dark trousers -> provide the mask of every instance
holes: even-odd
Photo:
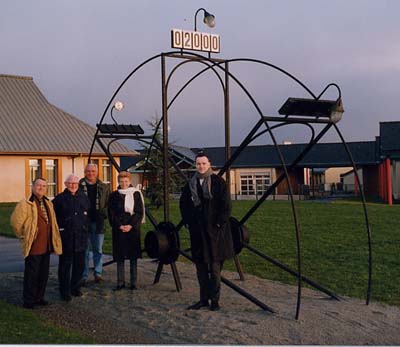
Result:
[[[117,261],[117,284],[118,286],[126,284],[125,283],[125,261],[123,260],[121,261]],[[130,282],[131,286],[136,286],[137,282],[137,260],[136,258],[132,258],[131,260],[130,258]]]
[[[58,271],[59,287],[61,296],[68,296],[75,292],[80,290],[82,277],[85,265],[85,251],[81,252],[76,252],[59,255],[59,260]]]
[[[24,303],[29,304],[34,304],[44,299],[45,291],[49,275],[50,255],[49,253],[41,255],[30,255],[25,258],[24,280],[23,289],[23,297]]]
[[[208,302],[209,299],[213,302],[218,302],[220,297],[221,272],[223,263],[221,262],[214,262],[210,264],[202,263],[195,263],[196,267],[197,276],[200,288],[200,300],[203,302]]]

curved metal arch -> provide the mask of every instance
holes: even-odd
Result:
[[[317,99],[321,99],[319,98],[332,86],[336,87],[337,90],[339,95],[338,98],[339,100],[341,97],[341,90],[339,86],[335,83],[331,83],[327,85],[319,95],[317,98]]]
[[[166,82],[166,87],[168,90],[169,83],[174,72],[183,65],[189,63],[193,63],[195,62],[204,64],[208,66],[209,67],[205,69],[200,72],[199,75],[211,68],[218,78],[224,91],[225,91],[225,86],[220,76],[214,68],[205,62],[201,60],[190,60],[188,59],[176,65],[170,72]],[[192,79],[185,84],[185,86],[181,89],[185,89],[187,85],[191,83]],[[179,95],[181,91],[181,90],[179,91],[175,97]],[[171,101],[168,107],[174,102],[172,101]],[[194,78],[193,79],[197,78],[197,73]]]
[[[357,170],[357,168],[352,155],[348,146],[344,139],[342,134],[336,124],[333,125],[341,141],[344,146],[348,156],[352,164],[355,176],[357,180],[357,186],[358,186],[362,202],[365,221],[367,228],[368,250],[368,283],[366,301],[366,305],[368,305],[370,300],[372,284],[372,252],[371,233],[371,229],[369,221],[366,203],[365,195],[361,185],[359,176]]]
[[[292,125],[303,125],[308,127],[311,131],[311,138],[309,142],[309,144],[314,140],[315,136],[315,131],[313,127],[310,124],[306,123],[296,122],[294,122],[289,124],[287,123],[279,123],[269,128],[272,130],[281,127]],[[265,129],[252,137],[251,141],[253,142],[256,139],[267,132],[268,132],[268,129]]]
[[[148,63],[153,60],[161,56],[163,54],[161,53],[160,53],[146,60],[135,68],[135,69],[131,71],[119,86],[114,93],[107,105],[100,120],[99,125],[101,125],[113,100],[121,89],[130,78],[131,76]],[[91,157],[95,142],[99,131],[99,127],[97,127],[92,144],[90,149],[89,156],[89,162]]]
[[[170,73],[166,82],[166,88],[167,90],[172,75],[178,68],[187,63],[194,62],[201,63],[207,65],[207,67],[196,74],[184,84],[180,90],[176,94],[172,99],[167,106],[167,111],[176,99],[192,81],[203,73],[211,68],[218,78],[225,94],[225,87],[221,77],[214,68],[205,62],[200,60],[194,61],[190,60],[186,60],[176,65]],[[149,154],[153,146],[154,139],[158,131],[163,120],[163,115],[157,124],[153,134],[153,138],[148,149],[148,153],[147,158],[149,157]],[[145,171],[142,177],[142,187],[144,182],[144,177]],[[146,159],[146,165],[148,160]]]

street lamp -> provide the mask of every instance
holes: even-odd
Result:
[[[202,9],[204,12],[204,16],[203,21],[207,26],[211,28],[215,27],[215,16],[211,14],[203,8],[199,8],[196,12],[195,14],[194,21],[194,31],[197,31],[197,15]]]
[[[121,111],[124,107],[124,106],[123,102],[119,101],[116,101],[113,106],[111,110],[111,117],[114,122],[115,126],[116,125],[118,124],[114,118],[113,115],[113,110],[116,109],[117,111]]]

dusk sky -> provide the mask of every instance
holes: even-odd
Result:
[[[198,31],[215,33],[221,35],[221,53],[212,56],[220,58],[253,58],[267,61],[286,70],[298,78],[317,95],[329,82],[335,82],[341,86],[345,113],[339,125],[347,141],[369,141],[379,134],[379,122],[400,120],[399,102],[400,98],[400,0],[334,0],[260,1],[216,0],[211,1],[171,0],[166,1],[102,0],[69,1],[47,0],[2,0],[0,14],[0,74],[7,74],[31,76],[50,102],[92,125],[98,122],[115,89],[136,66],[154,55],[171,50],[170,31],[173,27],[193,31],[194,12],[202,6],[215,15],[217,25],[212,29],[204,26],[201,12],[197,21]],[[178,145],[208,147],[223,144],[223,95],[218,80],[209,72],[192,84],[177,100],[170,110],[170,136]],[[161,86],[160,59],[149,64],[130,80],[117,98],[126,103],[126,109],[114,115],[120,122],[138,124],[146,128],[146,121],[161,113]],[[265,114],[275,115],[288,96],[305,97],[305,92],[285,76],[270,69],[246,63],[232,63],[230,69],[251,92]],[[238,144],[258,119],[257,113],[239,88],[231,80],[232,145]],[[199,64],[187,64],[172,78],[169,99],[196,72],[204,67]],[[276,133],[279,141],[306,142],[309,134],[305,128],[290,126]],[[323,139],[330,142],[339,141],[332,131]],[[337,93],[333,88],[326,98],[336,99]],[[177,61],[171,59],[168,64],[169,71]],[[266,136],[260,143],[271,143]]]

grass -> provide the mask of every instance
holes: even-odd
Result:
[[[1,318],[0,327],[0,344],[83,344],[96,343],[92,340],[70,331],[56,327],[41,319],[34,313],[7,303],[0,300],[0,314]]]
[[[365,298],[367,287],[368,270],[367,263],[368,259],[367,236],[363,211],[361,203],[356,201],[337,201],[326,203],[318,201],[300,201],[296,204],[301,233],[303,268],[303,275],[340,294],[360,298]],[[400,306],[400,218],[400,205],[389,206],[384,204],[368,203],[367,207],[372,232],[373,266],[372,300]],[[251,235],[250,245],[295,269],[297,265],[296,240],[290,203],[286,201],[266,201],[246,223]],[[245,272],[261,277],[292,284],[297,283],[295,278],[251,253],[247,250],[243,250],[239,257]],[[0,203],[0,212],[1,234],[12,235],[8,222],[13,205]],[[232,215],[239,219],[245,214],[255,201],[234,201]],[[177,224],[180,220],[178,201],[171,201],[171,222]],[[182,247],[188,247],[189,239],[187,229],[182,229],[180,234]],[[104,248],[105,252],[111,252],[111,233],[107,231]],[[158,221],[162,220],[163,209],[156,210],[150,207],[152,213]],[[153,227],[148,221],[143,227],[143,235]],[[225,268],[234,270],[233,262],[227,262]]]

